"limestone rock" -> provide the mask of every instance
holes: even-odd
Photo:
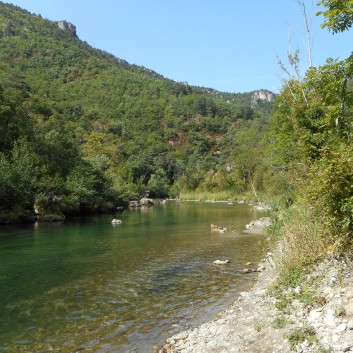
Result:
[[[253,107],[260,102],[274,102],[275,96],[276,95],[272,92],[267,90],[258,90],[254,92],[251,98],[251,106]]]
[[[154,201],[152,199],[145,197],[143,198],[141,198],[140,203],[141,206],[150,206],[154,205]]]
[[[213,263],[217,265],[224,265],[230,263],[230,260],[229,259],[223,260],[218,260],[220,259],[216,260],[213,262]]]
[[[57,24],[59,28],[60,29],[64,31],[69,32],[71,35],[76,37],[76,26],[71,23],[67,21],[63,20],[64,21],[58,21]]]

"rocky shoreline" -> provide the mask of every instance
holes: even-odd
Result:
[[[326,259],[312,267],[305,274],[305,280],[295,288],[288,288],[283,290],[283,298],[292,299],[288,301],[286,309],[280,308],[280,300],[269,290],[278,276],[276,267],[270,254],[266,259],[264,271],[260,273],[257,282],[250,291],[241,293],[239,297],[231,307],[219,314],[215,320],[206,323],[190,331],[185,331],[168,338],[163,348],[158,349],[158,353],[229,353],[233,352],[272,353],[276,352],[281,353],[297,352],[306,353],[333,353],[353,352],[353,266],[349,259],[337,257]],[[305,302],[292,298],[309,298],[308,293],[313,300]]]

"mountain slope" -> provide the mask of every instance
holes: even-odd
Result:
[[[35,153],[39,171],[43,170],[36,175],[32,195],[24,208],[32,209],[33,204],[43,203],[43,209],[57,208],[69,213],[100,209],[103,205],[135,197],[147,190],[154,196],[176,195],[181,189],[197,189],[204,183],[208,189],[225,189],[217,182],[208,187],[204,182],[207,173],[215,173],[230,163],[230,145],[224,147],[224,138],[231,129],[238,130],[255,118],[262,118],[264,125],[273,102],[263,102],[251,108],[252,93],[232,94],[175,82],[145,68],[132,65],[107,53],[91,47],[76,36],[75,26],[65,21],[49,21],[12,5],[0,2],[0,78],[4,94],[2,105],[22,106],[23,116],[13,125],[26,123],[26,129],[15,127],[16,133],[9,133],[9,121],[4,117],[1,124],[4,133],[1,151],[3,160],[9,161],[19,140]],[[75,200],[71,200],[73,186],[68,187],[67,183],[73,178],[72,174],[78,164],[89,174],[96,173],[95,178],[104,183],[99,187],[110,190],[95,203],[98,190],[94,183],[85,186]],[[48,194],[56,195],[56,199],[64,200],[66,195],[67,201],[57,201],[55,208],[48,200]],[[57,177],[60,187],[43,182],[49,177]],[[91,191],[95,196],[84,201],[84,194]],[[5,208],[11,208],[11,201]]]

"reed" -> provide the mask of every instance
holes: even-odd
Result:
[[[184,201],[186,200],[197,201],[225,201],[230,200],[235,201],[242,198],[236,196],[230,191],[211,192],[199,191],[191,191],[189,192],[184,192],[180,194],[180,199]]]

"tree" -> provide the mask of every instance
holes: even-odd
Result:
[[[325,20],[323,24],[322,23],[322,28],[327,28],[334,33],[342,32],[349,29],[353,24],[353,0],[322,0],[317,4],[324,6],[326,9],[323,11],[319,11],[316,15],[323,15]]]

